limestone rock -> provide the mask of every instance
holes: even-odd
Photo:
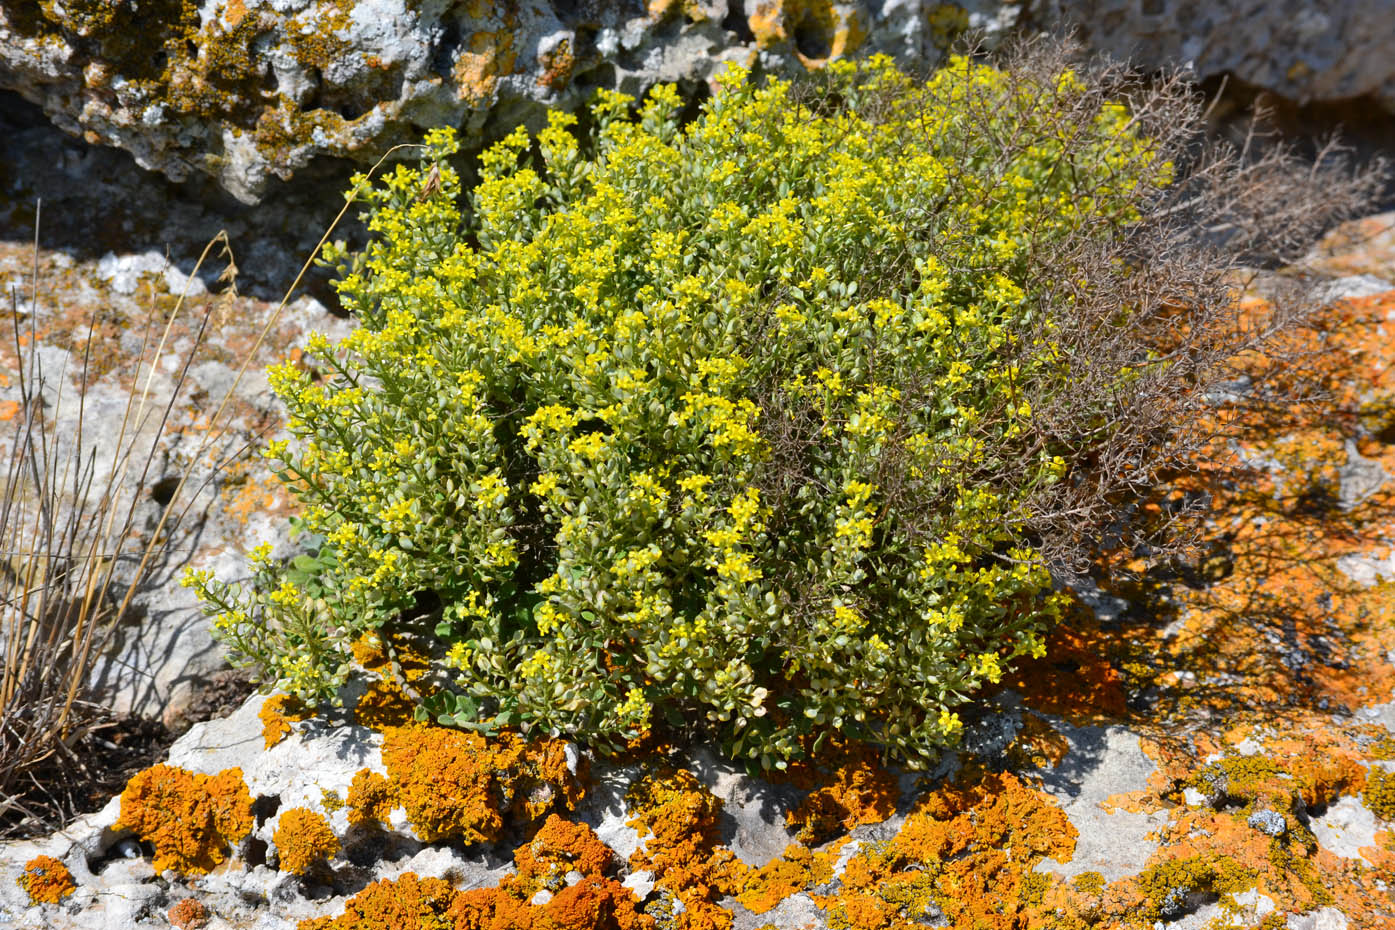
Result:
[[[1200,78],[1225,73],[1294,102],[1333,101],[1368,95],[1387,109],[1395,108],[1395,63],[1387,53],[1395,28],[1384,1],[1143,0],[844,0],[813,3],[802,0],[515,0],[509,3],[453,0],[424,4],[403,0],[198,0],[111,4],[102,0],[58,2],[0,1],[0,83],[41,106],[57,126],[90,142],[127,149],[140,165],[176,180],[207,174],[245,203],[258,202],[274,178],[287,178],[317,159],[348,159],[369,165],[395,145],[416,141],[424,128],[450,124],[482,143],[540,115],[546,106],[578,107],[597,86],[637,92],[657,82],[676,81],[692,94],[729,60],[787,72],[817,67],[830,57],[881,51],[913,64],[932,64],[947,40],[968,26],[995,35],[1023,26],[1053,29],[1076,23],[1089,47],[1150,66],[1190,63]]]
[[[288,177],[318,156],[372,162],[395,144],[415,141],[422,128],[451,124],[481,138],[500,133],[554,105],[576,107],[599,85],[635,93],[658,81],[681,81],[692,91],[732,59],[773,68],[804,67],[863,48],[919,58],[932,35],[923,3],[902,0],[813,4],[776,0],[632,0],[616,3],[528,0],[495,4],[469,0],[423,4],[402,0],[214,0],[121,4],[80,0],[59,5],[10,0],[0,4],[0,83],[41,104],[55,123],[74,135],[130,151],[140,165],[178,180],[203,172],[246,203],[258,200],[272,177]]]

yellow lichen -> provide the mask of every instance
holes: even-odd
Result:
[[[631,855],[630,868],[654,872],[657,885],[681,905],[674,926],[675,930],[724,930],[732,925],[732,914],[715,903],[716,896],[740,894],[749,869],[728,849],[718,846],[718,820],[723,804],[687,770],[677,769],[646,776],[627,791],[626,800],[632,816],[628,822],[644,839],[644,847]]]
[[[1395,821],[1395,773],[1381,768],[1373,768],[1368,775],[1367,784],[1363,796],[1366,806],[1382,820]]]

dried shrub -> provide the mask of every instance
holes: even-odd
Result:
[[[22,331],[18,289],[11,293],[10,309],[17,370],[17,399],[0,478],[0,833],[21,834],[57,829],[70,817],[121,783],[106,771],[116,761],[103,751],[101,732],[119,722],[93,698],[93,672],[122,623],[134,620],[133,599],[188,553],[177,552],[178,528],[200,518],[210,499],[183,474],[173,487],[160,490],[161,512],[151,528],[141,507],[156,494],[153,470],[161,455],[161,440],[218,300],[210,297],[190,324],[191,305],[181,293],[167,313],[153,297],[141,339],[135,374],[118,422],[95,423],[85,398],[103,363],[97,332],[105,320],[102,309],[93,310],[79,351],[75,350],[76,386],[67,385],[71,372],[44,369],[36,317],[45,295],[40,270],[37,219],[28,332]],[[177,324],[192,329],[192,344],[177,372],[168,398],[159,404],[151,395],[157,360],[175,340]],[[216,459],[209,480],[224,466],[229,449],[218,447],[220,410],[191,460]],[[195,276],[218,247],[231,263],[224,237],[210,241],[194,270]]]

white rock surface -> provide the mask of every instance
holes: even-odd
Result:
[[[1376,817],[1357,797],[1344,796],[1329,806],[1322,816],[1314,819],[1310,826],[1320,845],[1325,849],[1339,856],[1350,859],[1358,859],[1367,865],[1372,864],[1359,853],[1360,848],[1374,846],[1376,831],[1380,828]]]
[[[1140,872],[1159,844],[1148,835],[1166,821],[1166,813],[1143,814],[1120,809],[1106,810],[1102,803],[1112,795],[1144,790],[1156,766],[1143,752],[1137,735],[1122,727],[1075,727],[1056,720],[1051,721],[1070,743],[1070,749],[1060,764],[1042,774],[1044,790],[1056,797],[1079,834],[1074,856],[1068,864],[1047,859],[1038,864],[1037,870],[1071,878],[1089,871],[1100,872],[1108,882]]]

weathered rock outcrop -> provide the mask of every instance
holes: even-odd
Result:
[[[551,106],[576,107],[599,86],[637,92],[658,81],[676,81],[693,94],[729,60],[782,72],[816,68],[831,57],[882,51],[905,61],[931,63],[951,36],[969,26],[996,35],[1021,27],[1054,29],[1076,23],[1089,46],[1150,66],[1191,61],[1201,78],[1224,73],[1298,103],[1370,98],[1374,106],[1395,110],[1395,61],[1385,52],[1395,40],[1395,25],[1383,0],[1263,2],[1259,0],[961,0],[957,4],[930,0],[511,0],[494,4],[480,0],[140,0],[0,0],[0,84],[39,104],[59,127],[92,143],[125,148],[143,166],[176,180],[207,174],[245,203],[261,200],[274,178],[288,178],[314,160],[342,158],[370,164],[396,144],[413,142],[427,126],[457,125],[482,143]]]

